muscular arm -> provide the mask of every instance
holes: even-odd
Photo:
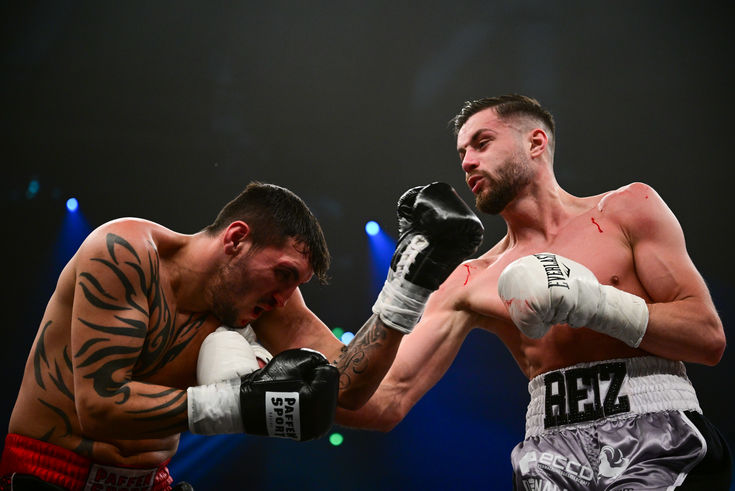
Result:
[[[457,194],[448,184],[435,182],[425,186],[417,186],[404,193],[398,200],[399,239],[384,286],[373,306],[374,314],[359,331],[349,346],[340,348],[333,336],[318,335],[328,330],[305,306],[300,295],[288,302],[289,308],[295,315],[281,314],[280,324],[291,330],[291,341],[298,339],[297,345],[321,349],[339,368],[341,376],[340,382],[339,405],[353,410],[365,403],[377,387],[391,364],[403,336],[410,333],[421,316],[431,292],[435,291],[460,262],[475,252],[482,240],[483,228],[479,220]],[[266,346],[277,347],[278,340],[272,335]],[[262,337],[279,327],[275,325],[272,329],[259,328]]]
[[[453,299],[449,294],[464,282],[465,275],[463,271],[458,270],[450,276],[441,289],[431,296],[421,320],[410,334],[403,339],[393,363],[384,379],[371,399],[357,411],[352,411],[338,408],[336,422],[345,426],[383,431],[388,431],[395,427],[418,401],[439,381],[450,367],[472,326],[473,314],[455,309]]]
[[[376,315],[371,316],[356,334],[354,339],[346,346],[334,337],[329,329],[306,305],[298,289],[284,307],[270,312],[253,323],[253,328],[259,339],[268,350],[275,354],[286,349],[305,347],[317,350],[326,356],[339,369],[340,375],[339,406],[347,408],[358,408],[370,398],[391,365],[403,335],[397,331],[386,327]]]
[[[193,334],[197,320],[175,327],[160,284],[157,254],[153,245],[140,238],[125,238],[114,233],[98,231],[86,241],[78,253],[71,331],[72,362],[74,369],[74,390],[76,411],[84,434],[92,438],[104,440],[113,438],[136,439],[160,437],[179,433],[187,429],[187,402],[185,390],[132,380],[133,373],[152,374],[169,360],[162,354],[178,352],[170,343],[185,343]],[[192,331],[178,333],[172,330]]]
[[[648,327],[639,347],[649,352],[667,358],[712,365],[719,362],[725,347],[725,337],[722,325],[705,282],[687,253],[683,231],[675,216],[654,190],[643,184],[635,183],[627,190],[633,205],[621,213],[625,218],[625,227],[630,236],[637,275],[650,298]]]

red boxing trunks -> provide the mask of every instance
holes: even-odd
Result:
[[[13,474],[32,475],[46,482],[60,486],[71,491],[163,491],[171,489],[172,479],[167,468],[168,460],[156,468],[117,467],[99,464],[70,450],[21,435],[11,433],[7,435],[0,465],[0,474],[3,478],[0,484],[0,491],[11,488],[5,487]]]

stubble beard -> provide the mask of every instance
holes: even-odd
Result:
[[[487,187],[485,191],[481,192],[476,195],[476,206],[479,211],[492,215],[496,215],[503,211],[509,203],[515,199],[523,188],[531,182],[532,176],[530,165],[521,158],[517,156],[507,160],[503,166],[497,170],[496,174],[482,173],[487,182]]]
[[[234,306],[236,298],[241,298],[247,293],[247,289],[235,284],[232,279],[240,276],[242,273],[234,270],[243,268],[247,269],[247,261],[250,255],[249,251],[245,257],[238,262],[225,264],[220,267],[209,289],[209,294],[212,301],[211,309],[213,314],[225,325],[229,327],[242,327],[237,325],[238,319],[238,312]]]

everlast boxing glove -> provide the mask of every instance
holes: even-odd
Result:
[[[601,285],[593,273],[582,264],[552,253],[540,253],[519,258],[505,267],[498,280],[498,292],[508,308],[511,318],[520,331],[532,338],[541,338],[553,325],[566,324],[572,327],[586,327],[619,339],[632,347],[638,347],[646,331],[650,313],[644,299],[609,285]]]
[[[474,253],[482,242],[483,227],[480,221],[452,187],[445,183],[436,182],[425,186],[414,187],[402,195],[398,202],[399,239],[385,284],[373,308],[373,312],[378,315],[383,323],[404,333],[409,333],[420,318],[427,299],[462,261]]]
[[[339,372],[320,353],[305,349],[294,349],[279,353],[264,367],[243,377],[214,384],[188,388],[188,404],[189,428],[192,433],[207,434],[234,433],[244,432],[249,434],[287,438],[304,441],[321,437],[329,430],[334,420],[337,402]]]

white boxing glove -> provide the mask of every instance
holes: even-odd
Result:
[[[566,323],[572,327],[586,327],[619,339],[632,347],[638,347],[645,333],[648,322],[648,307],[642,298],[608,285],[601,285],[593,273],[583,265],[552,253],[541,253],[523,257],[514,261],[503,270],[498,281],[498,293],[506,305],[514,323],[527,337],[540,338],[554,325]]]
[[[255,335],[251,328],[248,326],[241,329],[230,329],[226,327],[220,327],[206,337],[201,346],[197,366],[197,381],[199,385],[207,385],[231,379],[239,378],[261,368],[260,358],[265,366],[273,357],[264,347],[257,343]]]

